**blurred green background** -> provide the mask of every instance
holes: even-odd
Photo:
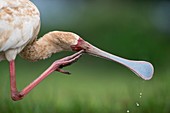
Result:
[[[116,63],[102,59],[87,55],[84,55],[78,62],[71,66],[64,69],[69,70],[73,74],[70,76],[66,76],[57,72],[54,73],[47,78],[22,100],[17,102],[12,101],[10,97],[9,84],[9,70],[8,62],[4,61],[0,63],[0,113],[80,113],[150,113],[170,113],[170,64],[170,44],[170,2],[159,0],[150,0],[146,1],[138,0],[133,0],[125,1],[121,0],[117,1],[111,0],[32,0],[40,10],[42,23],[41,29],[39,37],[50,31],[57,30],[74,32],[78,34],[84,39],[100,48],[116,55],[130,59],[141,60],[145,60],[151,62],[155,68],[155,73],[153,77],[150,81],[145,81],[138,77],[133,73],[124,67]],[[34,63],[23,60],[18,56],[16,61],[17,83],[19,91],[36,78],[55,60],[74,53],[70,52],[62,52],[52,56],[51,58]]]

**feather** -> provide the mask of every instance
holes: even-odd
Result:
[[[37,37],[40,27],[40,15],[38,10],[35,5],[28,0],[0,0],[0,52],[5,52],[5,56],[10,55],[14,55],[15,56],[31,41],[35,40],[36,36]],[[10,51],[12,53],[9,53],[9,49]],[[12,58],[14,57],[10,57],[8,58]],[[6,60],[10,60],[12,59],[8,59]]]

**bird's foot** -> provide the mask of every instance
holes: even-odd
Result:
[[[71,73],[62,69],[62,68],[70,65],[74,63],[81,57],[83,52],[85,51],[83,50],[80,51],[70,56],[68,56],[59,60],[56,61],[52,64],[55,69],[55,71],[56,71],[66,74],[71,74]]]

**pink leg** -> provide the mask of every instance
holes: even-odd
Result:
[[[20,100],[26,95],[36,86],[50,74],[55,71],[58,71],[65,74],[69,74],[70,73],[61,69],[62,68],[66,66],[70,65],[79,59],[82,54],[83,50],[81,51],[76,53],[72,55],[56,61],[43,73],[36,79],[26,87],[20,92],[19,93],[16,86],[16,82],[15,67],[15,62],[14,60],[10,61],[10,82],[11,94],[11,98],[15,101]]]

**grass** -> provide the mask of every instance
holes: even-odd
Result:
[[[91,67],[87,67],[83,69],[84,67],[78,63],[79,68],[77,70],[76,66],[70,67],[68,68],[73,72],[72,76],[64,76],[58,73],[54,73],[34,89],[31,93],[26,96],[23,100],[15,102],[10,99],[9,84],[9,78],[5,75],[8,75],[8,71],[6,68],[0,73],[4,76],[0,76],[0,97],[1,101],[0,106],[0,113],[20,113],[18,112],[27,113],[76,113],[126,113],[128,109],[132,113],[170,113],[170,101],[169,103],[170,97],[169,85],[168,81],[170,81],[169,72],[157,72],[154,77],[151,81],[144,81],[133,74],[129,71],[123,68],[119,69],[119,66],[115,66],[115,69],[112,70],[108,67],[102,67],[102,69],[95,67],[92,69]],[[27,84],[31,81],[37,77],[32,75],[38,75],[45,66],[43,65],[35,71],[36,67],[36,63],[32,65],[34,66],[29,69],[24,67],[22,70],[17,70],[17,80],[19,89],[21,89]],[[31,70],[23,76],[21,75],[27,70]],[[142,93],[142,97],[140,99],[140,93]],[[139,102],[139,106],[135,105]],[[5,66],[8,64],[4,64]],[[93,64],[90,65],[93,66]]]

